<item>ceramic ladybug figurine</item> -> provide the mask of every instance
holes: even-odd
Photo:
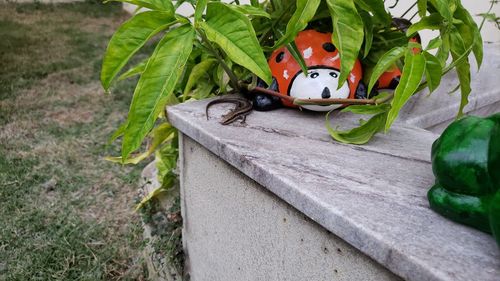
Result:
[[[308,68],[308,73],[304,74],[299,65],[287,49],[283,47],[273,52],[268,62],[272,72],[273,78],[273,83],[270,87],[270,89],[295,98],[308,99],[351,98],[366,98],[366,86],[359,87],[362,76],[362,68],[360,62],[357,61],[343,86],[338,90],[340,71],[340,55],[337,49],[331,42],[332,37],[331,33],[323,33],[313,30],[306,30],[299,33],[296,38],[295,42],[305,61]],[[273,109],[282,105],[289,107],[298,107],[286,100],[282,100],[264,95],[258,95],[254,97],[254,109],[263,111]],[[308,105],[303,107],[310,110],[317,111],[329,111],[343,106],[341,105],[329,105],[325,106],[315,105]]]

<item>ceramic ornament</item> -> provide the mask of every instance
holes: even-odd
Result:
[[[356,98],[358,86],[362,78],[362,70],[361,63],[357,60],[346,82],[339,90],[338,88],[340,73],[340,55],[338,49],[331,43],[332,33],[323,33],[313,30],[306,30],[299,33],[296,38],[295,42],[308,67],[308,73],[305,75],[296,61],[285,46],[273,52],[268,62],[273,75],[273,82],[272,89],[282,94],[301,99]],[[306,105],[301,107],[315,111],[328,111],[344,106],[336,104],[323,106],[319,105]],[[286,100],[282,100],[283,105],[289,107],[298,107]]]

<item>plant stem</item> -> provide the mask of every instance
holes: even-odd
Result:
[[[290,96],[281,94],[281,93],[264,88],[260,87],[252,87],[254,88],[249,87],[247,88],[250,92],[254,92],[263,93],[272,96],[278,97],[293,103],[295,100],[296,99]]]
[[[294,104],[297,105],[331,105],[335,104],[356,105],[375,105],[376,101],[372,99],[348,99],[338,98],[335,98],[331,99],[295,99]]]
[[[213,47],[208,39],[202,31],[198,30],[203,42],[206,43],[208,50],[213,54],[228,76],[230,80],[231,86],[235,89],[239,89],[239,85],[237,76],[225,62],[216,49]]]
[[[268,89],[260,87],[252,87],[251,85],[243,83],[239,83],[240,87],[246,89],[250,92],[254,92],[266,94],[272,96],[278,97],[288,101],[296,105],[331,105],[335,104],[356,105],[375,105],[387,102],[388,101],[393,98],[393,94],[389,94],[388,96],[381,99],[343,99],[339,98],[335,99],[297,99],[288,95],[284,95],[278,92]]]
[[[491,13],[492,10],[494,5],[497,1],[491,1],[491,4],[489,10],[488,9],[487,14]],[[481,31],[486,20],[486,17],[483,17],[482,21],[479,28],[479,31]]]

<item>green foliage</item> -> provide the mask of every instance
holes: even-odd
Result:
[[[271,72],[267,64],[267,61],[256,37],[256,34],[250,21],[246,16],[235,9],[231,9],[230,5],[217,2],[207,4],[207,18],[206,22],[198,22],[201,29],[205,34],[209,41],[216,43],[227,55],[233,61],[245,67],[261,78],[269,84],[271,83]]]
[[[420,84],[421,79],[425,72],[425,68],[426,64],[425,59],[423,55],[419,53],[413,54],[411,49],[407,49],[405,57],[405,62],[401,77],[400,82],[396,89],[394,94],[394,98],[391,103],[391,108],[388,114],[385,129],[388,130],[396,118],[400,110],[408,100],[415,92]]]
[[[153,127],[158,116],[167,104],[175,86],[180,77],[183,68],[191,52],[194,35],[194,29],[190,26],[186,25],[178,28],[168,33],[159,43],[153,54],[149,60],[145,69],[137,85],[132,102],[127,120],[128,124],[123,136],[122,153],[123,160],[127,158],[131,152],[139,148],[144,138]]]
[[[340,89],[348,76],[358,58],[358,54],[363,43],[364,37],[364,29],[363,22],[352,0],[326,0],[330,10],[333,24],[333,30],[332,41],[336,46],[339,49],[341,62],[341,70],[338,87]]]
[[[103,65],[101,75],[101,80],[104,88],[108,89],[112,81],[118,73],[135,53],[148,41],[156,34],[176,22],[172,14],[156,11],[147,11],[149,12],[139,13],[123,24],[116,32],[111,39],[105,56],[103,60]]]
[[[390,107],[386,104],[380,104],[382,105],[370,106],[352,106],[347,108],[347,110],[359,114],[376,114],[367,121],[362,121],[360,126],[349,130],[343,131],[332,129],[329,118],[330,112],[326,116],[326,127],[331,136],[337,140],[345,143],[354,144],[358,144],[358,145],[367,143],[375,134],[383,130],[387,117],[387,112]]]
[[[406,49],[405,47],[395,47],[383,55],[375,66],[372,73],[369,81],[368,92],[370,93],[381,75],[386,71],[393,67],[400,58],[404,56]]]
[[[389,129],[403,106],[417,92],[427,87],[431,93],[440,85],[442,76],[453,69],[458,73],[462,100],[459,116],[467,103],[470,90],[470,72],[469,53],[473,53],[479,66],[483,56],[480,29],[459,0],[420,0],[416,2],[421,20],[410,26],[406,32],[393,25],[391,17],[382,0],[334,0],[294,1],[276,0],[264,2],[251,1],[251,5],[241,5],[238,1],[228,4],[213,0],[187,1],[177,1],[174,6],[170,0],[120,0],[150,8],[152,11],[136,15],[122,26],[111,40],[104,60],[101,79],[107,89],[118,74],[121,79],[137,75],[141,76],[135,91],[127,121],[113,137],[123,135],[122,146],[122,157],[112,159],[126,163],[135,163],[138,159],[151,154],[152,143],[144,154],[133,154],[141,145],[149,134],[156,124],[166,121],[163,113],[164,105],[192,99],[200,99],[238,89],[243,82],[255,83],[258,77],[270,84],[272,77],[266,59],[273,50],[285,45],[304,71],[306,65],[293,40],[297,33],[307,28],[313,28],[323,31],[333,32],[332,41],[340,52],[341,62],[340,88],[357,60],[361,60],[370,92],[384,72],[396,66],[402,70],[401,82],[393,94],[384,94],[373,98],[376,104],[357,107],[350,106],[347,110],[354,114],[372,115],[370,119],[359,126],[348,131],[333,130],[328,121],[327,127],[332,137],[340,142],[360,144],[368,142],[376,133]],[[129,59],[148,41],[152,40],[156,33],[163,37],[150,58],[127,70],[123,70]],[[409,40],[417,33],[425,30],[437,30],[440,34],[425,47]],[[183,2],[189,2],[196,11],[188,18],[174,12]],[[155,149],[169,147],[177,140],[166,137]],[[162,177],[169,183],[175,176],[169,167]],[[168,152],[165,157],[173,157]]]
[[[313,18],[320,3],[320,0],[297,0],[296,9],[293,15],[288,22],[285,33],[275,44],[273,48],[274,49],[278,48],[293,41],[297,34],[301,31],[305,29],[309,21]]]
[[[433,55],[426,51],[425,52],[424,50],[423,55],[425,59],[425,75],[429,91],[431,94],[440,84],[442,76],[442,67],[440,61]]]

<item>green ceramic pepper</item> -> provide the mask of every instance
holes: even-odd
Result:
[[[428,193],[428,198],[432,209],[444,216],[459,223],[465,224],[494,235],[500,248],[500,113],[486,118],[468,116],[452,123],[434,143],[432,147],[432,159],[433,171],[436,178],[435,184]]]

